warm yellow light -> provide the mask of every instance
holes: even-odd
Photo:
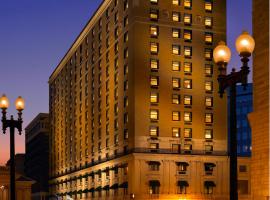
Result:
[[[9,101],[5,94],[4,93],[0,99],[0,108],[3,109],[7,109],[9,106]]]
[[[24,110],[25,104],[24,100],[20,95],[16,100],[15,105],[17,110],[20,111]]]
[[[218,63],[222,62],[223,63],[228,63],[230,61],[231,57],[231,52],[229,48],[227,47],[225,43],[221,41],[217,47],[215,48],[213,53],[214,59],[215,62]]]
[[[236,46],[236,48],[239,54],[239,55],[243,56],[241,55],[249,56],[253,53],[255,46],[255,42],[252,36],[250,36],[248,32],[244,31],[237,39],[235,44]]]

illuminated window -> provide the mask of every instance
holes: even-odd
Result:
[[[172,4],[175,5],[180,5],[180,0],[172,0]]]
[[[180,45],[172,45],[172,53],[175,55],[180,55]]]
[[[192,5],[192,0],[184,0],[184,7],[187,9],[191,9]]]
[[[208,44],[212,44],[213,42],[213,33],[206,32],[205,35],[205,43]]]
[[[206,113],[205,116],[205,123],[213,123],[213,114],[211,113]]]
[[[151,71],[157,71],[159,68],[159,61],[156,59],[151,59],[150,61],[150,65]]]
[[[213,83],[210,81],[206,81],[205,84],[205,90],[209,92],[211,92],[213,89]]]
[[[180,22],[180,13],[178,12],[172,12],[172,20],[175,22]]]
[[[173,28],[172,31],[172,37],[175,38],[180,38],[180,29],[177,29]]]
[[[192,138],[192,129],[190,128],[184,128],[184,138]]]
[[[187,188],[189,185],[187,181],[186,181],[180,180],[182,181],[178,181],[177,184],[178,188],[177,186],[177,193],[180,194],[186,194]]]
[[[119,28],[117,27],[116,26],[115,30],[114,34],[115,32],[115,37],[116,39],[119,35]]]
[[[213,56],[213,50],[208,48],[206,48],[205,51],[205,59],[208,60],[212,60]]]
[[[184,121],[187,122],[191,122],[192,120],[192,113],[190,112],[184,112]]]
[[[150,102],[153,103],[158,103],[159,101],[159,97],[158,93],[154,92],[151,92],[150,95]]]
[[[213,130],[211,129],[206,129],[205,132],[205,139],[213,139]]]
[[[151,25],[150,28],[150,33],[151,37],[156,38],[157,38],[159,34],[159,30],[158,26]]]
[[[124,41],[125,43],[128,42],[128,38],[129,40],[128,36],[128,32],[127,31],[124,35]]]
[[[126,0],[124,3],[124,10],[128,9],[129,6],[128,1],[129,0]]]
[[[153,4],[158,4],[158,0],[150,0],[150,3]]]
[[[205,149],[206,153],[211,153],[213,150],[213,145],[205,145]]]
[[[154,137],[159,135],[159,128],[156,126],[151,126],[149,130],[149,135]]]
[[[172,120],[175,121],[180,121],[180,112],[178,111],[173,111],[172,114]]]
[[[159,171],[160,163],[161,162],[155,161],[150,161],[148,162],[149,168],[149,170],[152,171]]]
[[[179,138],[180,136],[180,128],[176,127],[173,127],[172,130],[172,137],[176,137]]]
[[[191,25],[192,21],[192,15],[190,14],[185,13],[184,16],[184,24],[187,25]]]
[[[150,149],[158,149],[159,148],[159,144],[157,143],[150,143]]]
[[[206,97],[205,100],[205,106],[208,107],[213,107],[213,98],[211,97]]]
[[[190,30],[185,29],[184,32],[184,41],[187,42],[191,42],[192,38],[192,31]]]
[[[124,27],[128,26],[129,22],[129,21],[128,17],[125,17],[124,20]]]
[[[175,104],[180,104],[180,95],[178,94],[173,94],[172,97],[172,103]]]
[[[150,19],[153,21],[157,21],[159,17],[159,11],[155,9],[151,9],[150,12]]]
[[[213,18],[211,17],[205,17],[205,25],[207,28],[211,28],[213,25]]]
[[[154,55],[158,54],[159,47],[158,43],[152,42],[150,44],[150,48],[151,54],[156,54]]]
[[[184,82],[184,88],[187,89],[192,89],[192,80],[190,79],[185,79]]]
[[[211,76],[213,73],[213,66],[210,64],[206,64],[205,67],[205,74]]]
[[[151,87],[158,87],[159,83],[159,78],[156,76],[151,76],[150,79],[150,83]]]
[[[172,83],[173,89],[180,89],[180,78],[172,78]]]
[[[114,49],[115,53],[116,54],[117,54],[119,50],[119,46],[118,43],[115,43]]]
[[[184,72],[187,73],[191,73],[192,71],[192,63],[190,62],[184,62]]]
[[[190,58],[192,55],[192,47],[188,46],[185,46],[184,49],[184,55],[186,58]]]
[[[192,145],[190,144],[184,144],[184,151],[191,151],[192,149]]]
[[[151,110],[150,111],[150,119],[155,121],[158,120],[159,116],[159,114],[158,110],[154,109],[153,109]]]
[[[210,12],[212,12],[213,7],[213,3],[212,0],[205,0],[205,11]]]
[[[129,52],[127,47],[124,51],[124,57],[125,59],[128,58]]]
[[[175,71],[180,71],[180,62],[178,61],[172,61],[172,70]]]
[[[192,96],[188,95],[185,95],[184,98],[184,105],[192,105]]]

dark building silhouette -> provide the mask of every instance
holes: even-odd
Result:
[[[21,175],[25,175],[25,171],[24,173],[25,167],[25,154],[16,154],[15,157],[15,165],[16,173],[20,174]],[[9,168],[10,164],[10,160],[8,160],[6,164],[6,166],[8,166]]]
[[[25,170],[25,174],[29,177],[37,182],[32,186],[32,200],[43,200],[47,199],[48,187],[48,149],[49,119],[49,115],[45,113],[39,113],[25,129],[26,135],[26,147]]]
[[[237,108],[237,148],[238,156],[251,156],[251,129],[248,120],[248,114],[252,112],[253,110],[253,94],[252,90],[253,88],[253,84],[249,83],[245,91],[242,85],[238,85],[237,88],[236,106]],[[230,97],[228,94],[228,132],[230,136],[230,109]]]

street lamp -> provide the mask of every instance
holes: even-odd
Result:
[[[230,139],[229,143],[230,149],[229,148],[230,164],[230,200],[238,200],[237,187],[237,129],[236,106],[236,84],[241,83],[245,90],[248,80],[248,75],[250,71],[248,66],[249,58],[254,50],[255,46],[255,42],[253,38],[247,32],[243,32],[237,39],[235,45],[240,57],[241,57],[242,65],[241,70],[236,72],[237,71],[233,68],[231,73],[227,75],[226,70],[227,65],[230,60],[231,56],[231,52],[224,42],[220,42],[218,46],[214,50],[213,56],[215,61],[219,68],[220,74],[218,77],[219,87],[219,93],[221,98],[222,98],[225,90],[228,86],[230,89]]]
[[[22,112],[24,109],[25,104],[24,99],[20,96],[16,99],[15,104],[16,108],[18,112],[18,119],[16,120],[15,121],[12,114],[9,121],[6,116],[7,112],[6,111],[9,106],[9,102],[8,98],[4,95],[0,98],[0,107],[2,110],[2,127],[4,135],[6,133],[6,129],[9,128],[10,130],[10,196],[10,200],[15,200],[16,198],[15,178],[15,165],[14,161],[15,155],[15,139],[14,141],[15,133],[15,128],[17,129],[20,135],[21,135],[22,129]]]

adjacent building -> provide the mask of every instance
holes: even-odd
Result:
[[[18,153],[20,154],[16,154],[14,159],[15,165],[15,169],[16,173],[19,173],[21,175],[25,175],[25,154]],[[10,160],[8,160],[6,164],[7,167],[11,166],[10,165]]]
[[[228,199],[229,160],[227,154],[227,97],[220,98],[218,94],[217,69],[214,65],[212,58],[213,49],[220,40],[226,41],[226,1],[195,0],[104,0],[50,77],[49,81],[50,101],[50,152],[49,156],[50,162],[50,194],[55,197],[87,199],[204,199]]]
[[[31,186],[34,182],[33,180],[21,175],[16,173],[15,177],[16,183],[16,200],[27,200],[31,199]],[[10,188],[9,190],[10,182],[10,172],[8,167],[0,166],[0,200],[9,200],[10,198]]]
[[[248,114],[252,112],[253,110],[253,98],[252,91],[253,93],[252,83],[249,83],[245,89],[242,85],[238,85],[236,89],[237,90],[236,105],[237,111],[236,109],[237,115],[237,148],[238,156],[246,156],[250,157],[251,155],[252,144],[251,143],[251,130],[248,119]],[[230,105],[230,97],[228,94],[228,133],[230,136],[230,111],[229,113]]]
[[[252,151],[251,174],[252,197],[254,200],[261,199],[270,199],[270,177],[269,154],[270,150],[269,135],[269,0],[253,0],[253,33],[256,44],[253,56],[253,113],[250,114],[249,118],[252,131]]]
[[[44,200],[48,199],[48,187],[49,165],[48,163],[49,161],[49,115],[46,113],[40,113],[33,119],[25,129],[26,137],[26,147],[25,170],[25,174],[29,177],[36,181],[35,182],[32,187],[32,200]]]

